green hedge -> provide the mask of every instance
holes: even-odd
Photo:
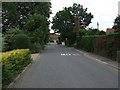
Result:
[[[120,47],[118,47],[114,46],[116,41],[117,40],[115,39],[120,37],[120,33],[110,33],[106,36],[110,36],[114,38],[114,39],[106,42],[107,48],[107,57],[112,59],[115,60],[116,60],[117,52],[118,51],[120,50]],[[120,44],[118,43],[117,43],[118,45]]]
[[[42,49],[43,51],[45,47],[44,43],[42,44],[38,43],[34,43],[33,45],[32,43],[30,47],[31,53],[38,53],[42,51]]]
[[[118,33],[108,33],[107,36],[119,37],[120,37],[120,32]]]
[[[80,41],[80,42],[82,49],[83,49],[88,52],[92,52],[93,50],[93,42],[94,38],[98,37],[98,35],[89,35],[85,36],[82,36],[82,37]]]
[[[24,68],[26,66],[31,62],[30,52],[29,49],[18,49],[14,50],[7,52],[2,53],[2,86],[5,87],[3,86],[7,85],[14,80],[16,76],[20,73],[21,73],[21,72]]]
[[[98,53],[99,51],[99,54],[109,58],[113,60],[116,60],[117,51],[119,51],[120,49],[120,45],[119,47],[120,43],[119,41],[118,41],[120,37],[120,33],[110,33],[108,34],[103,36],[103,37],[99,35],[89,35],[81,36],[77,37],[77,44],[76,48],[78,48],[79,50],[79,48],[89,52],[93,52],[96,53],[95,49],[96,51],[96,48]],[[96,43],[93,43],[93,40],[95,42],[99,42],[99,39],[102,43],[99,45],[101,46],[101,44],[104,45],[106,46],[101,49],[103,49],[105,54],[104,55],[100,53],[102,53],[104,53],[100,51],[102,50],[98,48],[101,48],[99,46],[97,47],[92,48],[94,47],[92,46],[95,46]],[[100,38],[97,38],[98,37]],[[109,39],[110,38],[112,39]]]

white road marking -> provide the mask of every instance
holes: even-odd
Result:
[[[61,53],[61,56],[78,56],[80,54],[75,54],[65,53]]]

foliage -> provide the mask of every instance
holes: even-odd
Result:
[[[48,23],[47,19],[43,16],[39,14],[34,14],[33,16],[29,18],[24,26],[24,29],[27,31],[25,31],[28,36],[30,37],[31,43],[43,43],[41,42],[46,43],[49,33],[48,32],[49,29],[48,28],[49,23]]]
[[[15,37],[13,39],[13,44],[14,42],[13,48],[16,49],[26,49],[30,48],[30,40],[28,36],[24,34],[17,34],[19,35],[15,35]]]
[[[116,32],[118,33],[112,33],[106,34],[109,36],[120,37],[120,32]]]
[[[3,2],[2,5],[2,13],[3,23],[2,21],[3,27],[3,32],[6,32],[6,29],[11,28],[13,28],[17,26],[21,28],[19,29],[23,28],[24,24],[26,23],[25,20],[26,19],[30,17],[36,13],[36,14],[40,14],[48,18],[50,17],[51,12],[50,7],[51,9],[51,3],[49,2]]]
[[[84,32],[81,31],[80,34],[80,36],[77,36],[76,41],[77,42],[75,46],[74,47],[79,49],[82,48],[81,41],[82,36],[84,36]],[[84,30],[83,29],[83,31],[84,31]],[[83,33],[83,34],[82,35],[82,33]]]
[[[116,32],[120,32],[120,15],[118,15],[114,21],[114,25],[113,28],[116,29]]]
[[[100,30],[98,35],[106,35],[106,32],[102,30],[101,32]]]
[[[62,44],[62,39],[61,35],[59,35],[57,43],[60,44]]]
[[[18,49],[16,50],[15,50],[7,52],[1,53],[2,55],[2,82],[3,88],[6,84],[7,86],[10,82],[14,81],[13,80],[24,68],[25,67],[31,62],[30,52],[29,49]]]
[[[106,34],[103,30],[101,31],[97,30],[99,29],[88,28],[86,31],[86,35],[105,35]]]
[[[120,48],[114,46],[115,42],[116,42],[116,38],[119,38],[120,37],[120,33],[112,33],[107,35],[110,36],[114,38],[114,40],[108,41],[106,42],[107,48],[107,56],[112,59],[115,60],[116,60],[117,51],[120,50]],[[117,42],[117,44],[118,44],[118,43]]]
[[[14,29],[13,28],[9,29],[3,36],[4,40],[3,44],[4,42],[4,46],[3,51],[8,51],[13,49],[13,44],[14,46],[13,39],[15,36],[16,35],[24,32],[22,32],[22,31],[17,28]]]
[[[41,52],[44,48],[45,46],[43,44],[37,43],[33,43],[35,44],[31,44],[30,49],[32,53],[37,53]]]
[[[61,33],[61,37],[62,41],[65,41],[67,37],[68,41],[66,41],[70,44],[74,44],[76,40],[76,36],[74,32],[73,34],[73,29],[75,24],[74,19],[74,17],[79,16],[80,18],[80,28],[84,28],[90,24],[91,22],[92,17],[93,19],[93,15],[91,13],[87,13],[87,8],[84,9],[82,5],[74,3],[72,7],[66,7],[62,10],[56,13],[56,14],[53,18],[52,24],[53,23],[52,29],[56,31],[54,32],[58,32]]]
[[[61,33],[61,38],[63,42],[66,38],[67,38],[71,39],[73,36],[73,31],[72,33],[73,28],[73,24],[74,20],[73,22],[74,19],[70,12],[67,10],[67,7],[66,9],[61,11],[57,12],[55,17],[53,19],[53,23],[52,21],[53,25],[52,28],[54,29],[57,34],[57,32]]]
[[[94,49],[93,50],[93,46],[95,46],[97,45],[95,42],[94,44],[96,44],[96,45],[93,45],[93,43],[93,42],[95,39],[98,43],[100,39],[101,40],[103,41],[100,41],[104,43],[100,43],[106,46],[102,48],[104,50],[106,57],[107,57],[113,60],[116,60],[116,55],[118,50],[120,50],[119,43],[120,42],[116,40],[119,40],[120,34],[120,33],[110,33],[105,36],[105,35],[102,37],[100,37],[99,36],[101,35],[86,35],[87,30],[84,30],[84,29],[80,31],[80,35],[81,36],[77,37],[77,43],[76,48],[83,49],[86,51],[90,52],[94,52],[94,50],[95,49],[97,49],[97,51],[101,53],[101,48],[100,50],[101,47],[99,49],[99,46],[98,47],[94,47]],[[110,37],[114,39],[110,40],[107,40],[109,39],[106,39]],[[100,38],[98,38],[99,39],[95,38],[98,37]],[[100,45],[100,47],[101,46],[103,45]],[[104,36],[104,40],[103,38]]]
[[[83,5],[78,4],[74,3],[72,7],[69,7],[70,11],[73,16],[79,16],[80,18],[80,28],[86,28],[86,26],[88,26],[91,22],[91,18],[92,20],[93,16],[92,14],[87,12],[87,8],[83,8]]]
[[[38,14],[34,14],[33,16],[26,20],[26,24],[24,26],[24,31],[22,30],[17,29],[19,28],[12,29],[14,28],[9,29],[3,36],[5,37],[3,37],[4,39],[4,50],[2,51],[7,51],[12,50],[18,48],[22,49],[23,48],[29,48],[31,42],[32,43],[40,43],[42,45],[41,47],[45,46],[43,45],[46,44],[48,42],[49,32],[49,31],[48,27],[49,23],[46,18],[42,15]]]
[[[79,32],[79,36],[83,36],[88,34],[86,33],[89,32],[85,29],[80,29]]]
[[[99,37],[96,35],[92,36],[94,35],[88,35],[86,36],[82,36],[80,43],[82,48],[86,51],[88,52],[92,52],[93,50],[93,42],[94,38]]]
[[[107,43],[107,53],[108,57],[112,58],[113,59],[117,58],[116,57],[117,52],[117,48],[113,48],[113,46],[115,42],[115,40],[111,41],[107,41],[106,45]]]
[[[0,52],[2,52],[2,48],[4,44],[3,42],[2,33],[0,33]]]

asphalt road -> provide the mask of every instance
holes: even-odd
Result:
[[[99,63],[95,62],[95,61],[81,55],[76,51],[73,49],[62,46],[51,44],[53,45],[48,45],[44,52],[42,53],[40,57],[39,56],[25,73],[22,78],[18,81],[15,87],[16,88],[117,88],[118,86],[118,72],[114,69],[106,65]]]

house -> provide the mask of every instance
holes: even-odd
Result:
[[[115,29],[111,28],[107,28],[106,30],[106,34],[107,33],[115,32]]]
[[[50,41],[54,41],[55,44],[58,40],[59,35],[57,35],[53,34],[55,35],[50,35],[49,38]]]

